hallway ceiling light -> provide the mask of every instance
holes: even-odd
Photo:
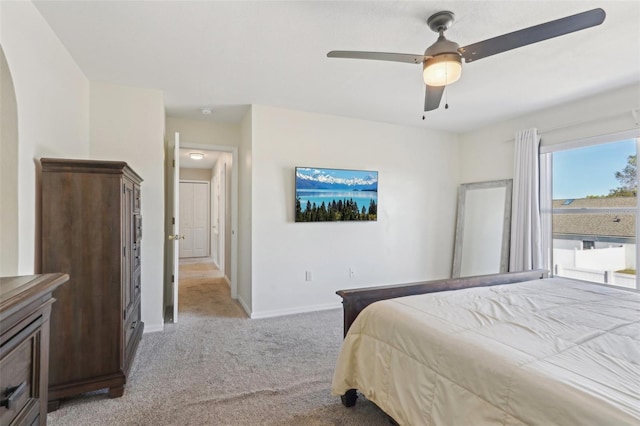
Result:
[[[194,160],[201,160],[203,159],[205,155],[202,153],[193,152],[189,154],[189,157]]]
[[[201,113],[204,115],[210,115],[212,113],[212,109],[208,107],[205,107],[201,108]]]

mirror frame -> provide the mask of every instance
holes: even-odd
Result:
[[[505,203],[503,211],[503,227],[501,247],[500,265],[499,270],[495,273],[503,273],[508,271],[510,242],[512,198],[513,179],[499,180],[461,184],[459,188],[458,199],[458,205],[454,249],[454,257],[452,271],[452,277],[456,278],[460,277],[462,267],[463,242],[465,215],[465,208],[467,191],[472,190],[496,188],[505,188]]]

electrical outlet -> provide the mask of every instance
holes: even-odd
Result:
[[[308,282],[312,281],[312,272],[310,271],[305,271],[305,281],[309,281]]]

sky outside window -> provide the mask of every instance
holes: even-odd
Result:
[[[636,155],[636,139],[631,139],[612,143],[602,144],[572,150],[553,152],[553,199],[572,199],[585,198],[590,195],[608,195],[610,190],[621,186],[620,182],[615,178],[615,173],[624,169],[627,164],[629,155]]]

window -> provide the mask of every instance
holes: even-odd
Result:
[[[636,246],[638,212],[637,197],[637,185],[638,175],[636,163],[639,138],[619,138],[597,143],[572,143],[570,147],[560,145],[543,148],[548,152],[542,155],[542,184],[551,194],[545,202],[543,194],[543,216],[551,236],[548,262],[554,275],[630,288],[639,288],[636,272],[638,261]]]

